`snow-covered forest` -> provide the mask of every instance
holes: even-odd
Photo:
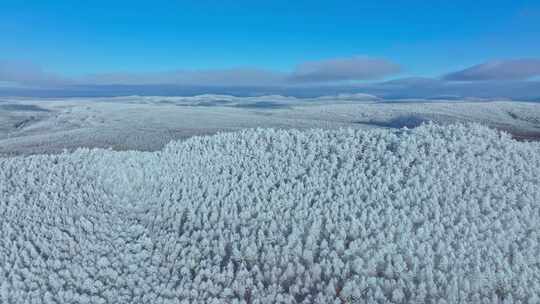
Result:
[[[430,124],[409,130],[372,130],[342,129],[289,130],[255,129],[172,142],[160,151],[147,152],[82,149],[69,153],[0,158],[0,303],[408,303],[540,303],[540,143],[517,142],[508,135],[476,124],[439,126]]]
[[[430,121],[443,124],[478,122],[484,125],[509,132],[517,138],[531,140],[540,140],[540,103],[492,100],[485,101],[465,100],[383,100],[361,94],[341,95],[308,99],[278,96],[238,97],[226,95],[204,95],[188,97],[134,96],[107,98],[85,98],[49,99],[12,98],[0,99],[0,156],[7,156],[63,152],[64,149],[73,150],[79,147],[98,148],[111,148],[121,150],[157,151],[173,140],[182,140],[195,135],[210,135],[222,131],[237,131],[242,129],[258,127],[286,129],[305,129],[318,128],[331,129],[345,127],[358,129],[415,127]]]

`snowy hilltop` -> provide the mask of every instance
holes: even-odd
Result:
[[[35,99],[13,99],[0,100],[0,156],[58,153],[65,149],[72,150],[81,147],[123,150],[155,151],[163,149],[166,144],[174,140],[181,140],[198,135],[208,135],[224,131],[236,131],[247,128],[309,129],[314,128],[332,129],[345,127],[359,129],[416,127],[427,121],[443,125],[448,124],[477,122],[490,127],[509,132],[516,138],[526,140],[540,140],[540,103],[502,101],[438,100],[381,100],[365,94],[341,94],[336,96],[325,96],[317,98],[300,98],[277,96],[239,97],[224,95],[204,95],[189,97],[134,96],[107,98]]]
[[[540,144],[515,141],[508,135],[475,124],[441,126],[429,124],[410,130],[377,129],[291,130],[260,129],[192,138],[168,144],[162,151],[147,152],[80,149],[71,153],[0,158],[0,303],[462,303],[536,303],[540,302]]]

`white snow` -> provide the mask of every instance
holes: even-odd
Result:
[[[440,101],[434,102],[412,101],[388,102],[383,100],[369,101],[373,97],[360,94],[351,94],[313,98],[300,98],[277,96],[239,97],[223,95],[204,95],[189,97],[134,96],[110,98],[33,99],[21,99],[7,98],[0,101],[0,155],[12,155],[61,152],[65,148],[71,150],[80,147],[112,148],[116,150],[138,150],[153,151],[162,149],[168,142],[187,138],[194,135],[214,134],[219,131],[234,131],[246,128],[260,127],[305,129],[314,128],[323,128],[327,129],[343,127],[360,128],[387,128],[414,127],[425,121],[432,121],[442,124],[461,122],[478,122],[491,127],[507,130],[524,137],[540,138],[540,103],[531,103],[502,101],[492,102],[460,102]]]
[[[508,136],[476,125],[425,125],[412,130],[283,130],[261,129],[199,137],[168,144],[162,151],[146,152],[79,149],[73,153],[0,158],[0,303],[539,303],[540,286],[540,144],[514,141]]]

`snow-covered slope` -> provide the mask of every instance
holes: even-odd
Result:
[[[424,126],[411,130],[251,130],[175,142],[156,152],[121,152],[81,149],[73,153],[0,159],[0,303],[502,303],[539,303],[540,286],[540,144],[517,142],[506,136],[477,125]]]
[[[7,99],[0,102],[0,155],[12,155],[61,152],[65,148],[70,150],[80,147],[91,147],[112,148],[116,150],[138,150],[153,151],[161,149],[170,141],[184,139],[194,135],[214,134],[219,131],[234,131],[246,128],[261,127],[306,129],[319,127],[328,129],[340,127],[363,128],[387,128],[414,127],[426,121],[434,121],[441,124],[460,122],[478,122],[493,127],[506,130],[524,139],[540,139],[540,104],[516,102],[479,102],[439,101],[435,102],[409,101],[404,102],[370,101],[371,96],[357,94],[332,96],[308,99],[278,96],[240,97],[221,95],[205,95],[190,97],[141,97],[137,96],[110,98],[92,98],[48,100]]]

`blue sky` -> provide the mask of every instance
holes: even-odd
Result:
[[[49,83],[92,84],[168,84],[191,78],[206,80],[208,75],[193,77],[189,74],[178,77],[173,71],[230,71],[223,77],[227,78],[239,68],[246,78],[245,68],[272,74],[261,83],[284,85],[284,80],[272,73],[295,74],[307,66],[315,74],[336,63],[347,71],[331,68],[333,77],[323,76],[324,81],[356,81],[362,83],[409,77],[440,78],[488,62],[540,58],[540,3],[536,1],[277,1],[34,1],[15,1],[3,0],[0,11],[1,48],[0,81],[15,83],[26,77],[32,78],[25,85],[40,77],[39,85],[44,86],[43,78],[55,78]],[[400,68],[375,69],[373,77],[352,70],[375,66],[371,59]],[[535,79],[540,73],[535,70],[526,74]],[[309,79],[320,79],[318,74]],[[217,85],[216,76],[210,75]],[[513,65],[505,64],[512,69],[516,69]]]

